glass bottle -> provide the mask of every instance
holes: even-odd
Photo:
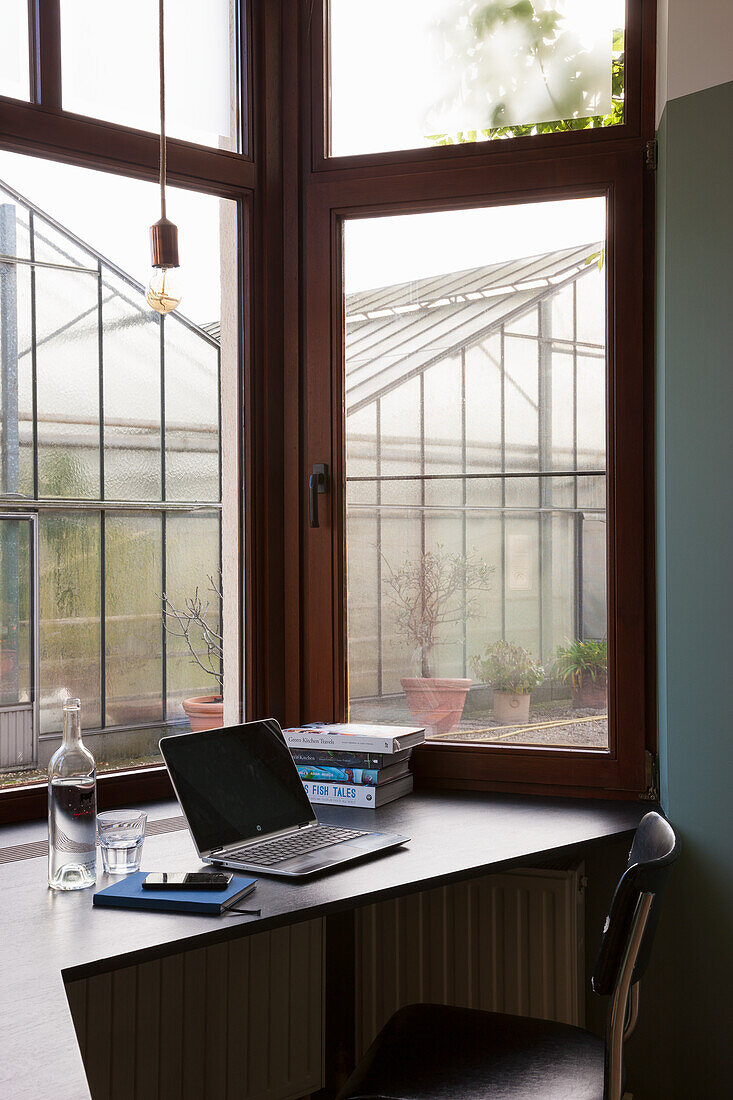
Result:
[[[96,769],[94,759],[81,741],[80,700],[68,699],[63,706],[63,737],[61,745],[51,758],[48,769],[48,812],[49,818],[48,873],[49,886],[56,890],[76,890],[94,886],[96,879]]]

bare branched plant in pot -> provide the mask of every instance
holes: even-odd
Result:
[[[446,734],[460,723],[471,678],[434,676],[436,646],[453,641],[445,629],[461,625],[478,614],[478,593],[490,590],[493,571],[476,553],[466,555],[447,552],[440,544],[435,550],[427,550],[395,569],[384,556],[386,593],[395,609],[394,629],[412,646],[413,658],[420,675],[400,679],[412,715],[431,734]]]
[[[186,598],[181,608],[176,608],[164,592],[162,598],[163,626],[170,637],[184,639],[192,658],[191,662],[216,682],[217,690],[215,694],[188,698],[183,700],[182,705],[194,732],[223,726],[223,639],[221,631],[220,616],[222,601],[221,574],[216,581],[212,575],[208,577],[209,587],[208,591],[214,599],[215,606],[212,610],[212,599],[200,596],[198,586],[192,597]]]

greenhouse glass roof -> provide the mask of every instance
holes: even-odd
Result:
[[[595,269],[604,245],[591,244],[351,294],[346,298],[346,401],[348,413],[354,413],[437,362],[477,342],[532,309],[542,300]]]

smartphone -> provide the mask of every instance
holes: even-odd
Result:
[[[143,889],[168,890],[221,890],[228,886],[233,877],[231,873],[221,872],[195,872],[167,873],[149,873],[142,883]]]

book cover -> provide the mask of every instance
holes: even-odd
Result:
[[[314,724],[282,730],[289,748],[318,748],[393,754],[421,743],[425,737],[425,728],[401,726],[373,725],[358,723],[347,723],[343,724]]]
[[[408,760],[404,761],[383,769],[334,766],[328,763],[318,764],[297,764],[297,770],[302,780],[308,780],[316,782],[328,782],[349,783],[366,786],[381,786],[408,773]]]
[[[93,895],[93,905],[100,907],[134,908],[151,910],[196,913],[200,915],[219,915],[254,890],[257,879],[234,875],[229,885],[222,890],[143,890],[142,883],[148,873],[140,871],[127,876]]]
[[[413,787],[413,776],[409,775],[378,787],[372,787],[343,783],[301,781],[312,804],[345,805],[363,808],[376,808],[411,792]]]
[[[403,761],[408,761],[413,749],[408,748],[392,754],[367,752],[340,751],[328,748],[291,748],[291,754],[297,765],[313,764],[318,766],[352,768],[360,768],[381,770]]]

